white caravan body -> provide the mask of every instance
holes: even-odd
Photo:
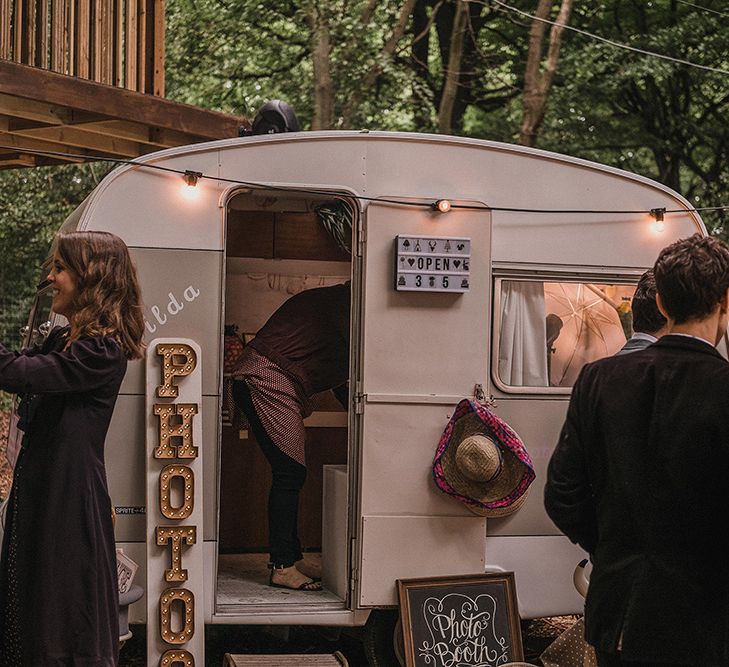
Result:
[[[197,543],[183,548],[183,564],[198,595],[196,612],[205,623],[363,624],[371,608],[397,605],[396,579],[481,573],[489,569],[515,571],[519,609],[523,618],[581,612],[582,600],[572,587],[572,571],[585,554],[560,534],[543,511],[542,494],[547,464],[566,412],[570,386],[513,385],[498,375],[499,337],[506,282],[633,285],[666,244],[706,229],[688,202],[663,185],[611,167],[520,146],[444,136],[372,132],[311,132],[250,137],[182,147],[147,155],[110,173],[65,223],[63,230],[107,230],[127,242],[140,273],[150,340],[186,341],[199,350],[199,389],[190,391],[200,408],[195,418],[200,458],[194,463]],[[227,231],[232,212],[277,207],[309,196],[314,201],[339,196],[355,206],[351,263],[322,262],[320,274],[352,281],[351,410],[334,425],[345,433],[348,467],[338,469],[344,484],[336,491],[325,478],[324,539],[332,549],[325,567],[338,573],[338,604],[279,607],[220,602],[219,558],[221,485],[221,404],[224,312],[245,311],[247,303],[226,303],[226,284],[239,279],[238,259],[226,255]],[[158,517],[158,469],[150,468],[157,417],[151,412],[160,359],[151,345],[147,361],[129,364],[105,448],[111,501],[119,510],[116,522],[117,545],[140,564],[139,583],[151,572],[148,560],[162,563],[158,581],[146,581],[147,599],[133,606],[130,621],[143,621],[166,584],[161,573],[170,561],[170,546],[157,546],[153,537]],[[486,520],[437,489],[430,471],[440,436],[459,400],[480,393],[521,437],[534,463],[536,477],[524,506],[508,517]],[[468,290],[458,293],[395,290],[396,237],[468,239],[471,261]],[[262,276],[283,259],[246,259]],[[432,210],[429,204],[444,198],[454,205],[447,214]],[[195,187],[184,185],[183,171],[202,173]],[[650,210],[668,209],[660,232]]]

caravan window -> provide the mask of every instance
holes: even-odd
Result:
[[[616,353],[632,334],[632,316],[629,305],[636,286],[587,282],[563,282],[520,280],[498,280],[496,286],[496,295],[494,369],[498,383],[506,390],[546,387],[567,388],[572,386],[584,364]]]

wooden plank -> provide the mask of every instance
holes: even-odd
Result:
[[[64,8],[62,3],[58,0],[54,0],[52,4],[51,21],[51,56],[50,61],[52,70],[56,72],[63,73],[63,64],[64,18]]]
[[[78,148],[85,148],[93,152],[102,152],[108,155],[127,157],[136,157],[144,152],[137,142],[86,131],[82,128],[63,126],[55,126],[20,130],[13,131],[14,136],[27,137],[38,140]]]
[[[93,0],[92,5],[91,32],[92,38],[90,79],[97,82],[101,81],[101,76],[102,60],[101,56],[102,46],[102,0]]]
[[[339,248],[335,242],[319,222],[316,213],[276,213],[274,254],[278,258],[315,259],[329,261],[350,261],[350,256]]]
[[[12,43],[11,30],[11,0],[0,0],[0,59],[9,60],[11,56],[11,47]]]
[[[36,57],[36,40],[37,18],[37,5],[35,0],[30,0],[26,6],[26,28],[24,32],[24,42],[23,49],[26,54],[25,61],[28,64],[37,66]]]
[[[14,34],[13,45],[13,60],[18,63],[24,63],[23,56],[23,49],[26,15],[25,8],[26,0],[15,0],[14,4],[13,19]]]
[[[76,19],[75,28],[76,32],[75,41],[76,46],[75,51],[75,76],[85,79],[89,79],[90,73],[91,39],[91,13],[90,0],[77,0],[76,5]]]
[[[159,97],[164,97],[165,85],[165,0],[154,0],[154,37],[152,51],[151,55],[152,59],[153,79],[152,94]]]
[[[52,124],[64,124],[70,117],[70,111],[56,107],[27,100],[0,93],[0,113],[11,116],[32,120],[36,120]]]
[[[148,29],[147,28],[148,16],[147,7],[150,0],[138,0],[137,13],[137,77],[136,90],[140,92],[146,92],[146,82],[147,78],[146,65],[146,46]]]
[[[125,80],[124,84],[126,88],[133,90],[138,90],[137,85],[138,57],[138,0],[127,0],[125,6]]]
[[[297,654],[263,655],[250,654],[240,655],[225,654],[223,667],[246,667],[254,665],[261,667],[305,666],[316,667],[340,667],[349,665],[346,659],[341,653],[337,652],[333,654]]]
[[[50,71],[26,66],[7,61],[0,61],[0,89],[6,94],[40,101],[45,104],[56,105],[95,114],[105,115],[112,119],[120,119],[143,123],[149,126],[180,132],[199,139],[217,139],[237,136],[238,128],[245,120],[240,117],[203,109],[119,88],[108,86],[77,78],[60,75]]]
[[[0,169],[3,169],[19,167],[34,167],[37,163],[34,156],[18,153],[0,153]]]
[[[232,210],[229,213],[226,241],[226,253],[232,257],[251,257],[274,258],[274,214],[270,212],[251,212]]]
[[[159,130],[155,128],[150,128],[144,124],[120,120],[104,120],[92,119],[84,122],[73,121],[74,127],[81,127],[86,131],[99,133],[130,140],[145,144],[155,148],[173,147],[197,142],[200,138],[171,130]]]
[[[67,3],[66,18],[66,27],[65,31],[66,39],[65,73],[69,75],[73,75],[75,70],[76,52],[76,2],[73,0],[63,0]]]
[[[113,58],[114,50],[113,37],[114,33],[113,18],[113,0],[101,0],[101,57],[100,78],[95,79],[99,82],[110,85],[114,84],[113,69]]]
[[[36,51],[35,62],[38,67],[48,68],[49,64],[49,14],[48,16],[49,9],[48,0],[37,0],[36,44]]]
[[[114,52],[113,53],[113,85],[120,87],[124,85],[124,9],[122,0],[113,0],[113,11],[112,15]]]
[[[71,153],[83,156],[90,153],[84,149],[78,148],[71,149],[64,145],[47,142],[0,131],[0,145],[6,146],[21,152],[25,149],[48,150],[61,154],[53,156],[55,160],[60,160],[74,162],[85,161],[82,159],[64,155]]]

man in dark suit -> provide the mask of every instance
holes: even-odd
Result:
[[[643,349],[655,342],[667,332],[667,321],[658,308],[656,302],[656,287],[653,269],[649,269],[640,278],[631,302],[633,335],[616,354],[621,355]]]
[[[729,364],[714,347],[726,332],[729,319],[729,248],[718,239],[696,235],[663,249],[654,267],[659,307],[668,320],[669,333],[644,350],[599,360],[584,367],[574,387],[565,423],[548,469],[544,506],[558,528],[592,555],[593,568],[585,608],[586,640],[596,648],[599,667],[684,665],[718,667],[729,666],[729,557],[721,546],[729,514]]]

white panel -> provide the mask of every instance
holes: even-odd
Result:
[[[193,654],[196,663],[203,664],[205,641],[204,623],[205,615],[205,571],[203,529],[203,507],[205,495],[203,487],[203,458],[202,355],[200,346],[192,340],[160,338],[151,341],[147,353],[146,373],[147,505],[147,650],[148,664],[156,664],[166,650],[183,649]],[[153,453],[159,442],[160,417],[153,413],[153,404],[198,404],[198,413],[192,418],[192,441],[198,452],[194,459],[155,459]],[[160,611],[162,594],[169,589],[185,589],[194,595],[194,632],[189,640],[179,645],[172,645],[163,641],[160,630]],[[193,509],[186,518],[177,520],[164,517],[160,508],[160,482],[162,469],[169,464],[184,466],[193,472]],[[196,354],[197,363],[192,372],[176,381],[178,395],[173,398],[159,398],[155,392],[161,380],[162,358],[156,353],[157,345],[163,343],[183,344],[192,347]],[[170,567],[172,543],[159,547],[156,542],[156,529],[158,527],[193,526],[197,529],[195,545],[182,545],[182,568],[187,569],[187,579],[179,584],[165,581],[165,570]],[[178,632],[184,624],[184,618],[172,623],[172,632]],[[181,504],[182,500],[178,499],[175,504]]]
[[[297,184],[308,186],[352,188],[358,192],[365,191],[365,156],[368,144],[368,134],[340,133],[330,133],[325,137],[320,134],[307,132],[298,134],[273,135],[235,140],[221,144],[220,157],[220,176],[225,178],[252,182]]]
[[[94,192],[82,217],[81,229],[91,229],[109,231],[118,235],[130,246],[167,248],[223,250],[223,218],[219,203],[222,191],[230,187],[215,180],[201,179],[194,189],[186,185],[181,174],[137,166],[126,166],[112,172]],[[218,178],[218,154],[216,150],[201,151],[198,147],[194,152],[168,157],[148,156],[142,161],[177,170],[192,170]]]
[[[482,211],[454,210],[447,214],[436,214],[428,209],[379,204],[369,204],[366,221],[363,374],[363,393],[388,394],[427,394],[472,396],[475,383],[487,384],[488,343],[490,312],[490,296],[489,215]],[[394,290],[394,265],[395,239],[398,234],[431,235],[471,238],[471,289],[465,294],[398,292]]]
[[[651,208],[685,209],[689,203],[665,186],[628,172],[570,157],[508,144],[422,135],[392,135],[372,133],[367,150],[367,185],[369,194],[479,200],[492,207],[565,210],[645,211],[634,214],[561,214],[493,212],[493,261],[577,265],[644,267],[652,265],[660,249],[675,240],[705,229],[696,214],[666,214],[666,232],[657,235],[652,229]]]
[[[345,601],[348,593],[348,554],[347,525],[348,503],[348,478],[346,465],[324,465],[323,471],[322,546],[322,580],[324,588]]]
[[[524,504],[517,512],[500,519],[490,519],[488,529],[489,535],[558,535],[559,532],[545,512],[543,502],[543,492],[549,460],[556,444],[566,413],[569,396],[565,396],[558,399],[547,400],[527,397],[515,399],[497,398],[495,412],[509,424],[521,437],[533,462],[536,478],[531,484],[528,497]]]
[[[362,541],[365,545],[361,563],[360,606],[397,605],[396,579],[466,574],[479,574],[484,572],[484,562],[486,532],[484,519],[473,515],[469,517],[396,517],[364,516],[362,522]]]
[[[515,572],[519,611],[522,618],[538,618],[548,616],[571,614],[580,614],[584,612],[584,600],[577,592],[572,582],[575,566],[587,556],[579,547],[570,543],[568,539],[562,536],[546,537],[497,537],[489,536],[486,541],[487,567],[495,567]]]
[[[146,465],[145,461],[146,441],[146,420],[144,395],[120,395],[117,400],[105,444],[105,459],[110,498],[117,511],[114,533],[118,542],[145,541],[146,527],[145,509],[146,505]],[[144,561],[138,562],[140,568],[144,568]]]
[[[472,516],[467,508],[460,502],[439,491],[433,480],[432,463],[440,437],[455,407],[423,404],[379,404],[365,403],[364,416],[361,481],[362,514],[403,514],[445,516]]]
[[[133,248],[131,253],[137,267],[145,310],[145,338],[184,336],[196,340],[205,352],[202,369],[203,379],[203,394],[218,394],[220,366],[219,348],[222,338],[221,325],[223,253],[215,251],[199,251],[147,248]],[[122,388],[123,393],[144,393],[144,364],[139,361],[129,364]]]

